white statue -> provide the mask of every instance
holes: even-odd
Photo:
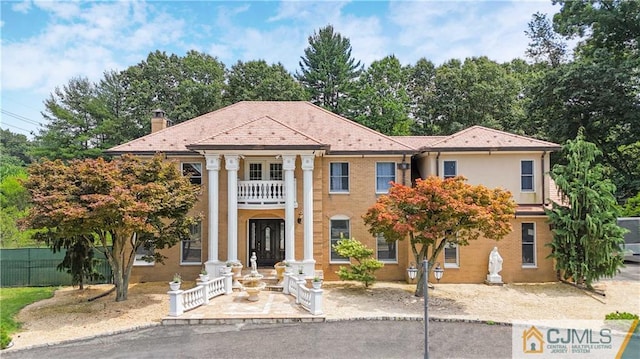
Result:
[[[498,276],[498,274],[502,269],[503,258],[502,258],[498,252],[498,251],[497,247],[494,247],[489,256],[489,264],[488,268],[489,272],[489,276]]]
[[[252,269],[251,273],[253,274],[258,273],[257,264],[257,257],[255,252],[252,252],[252,257],[251,255],[250,261]]]

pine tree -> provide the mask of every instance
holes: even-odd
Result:
[[[553,250],[550,256],[556,260],[556,268],[564,279],[572,279],[577,284],[583,284],[590,288],[593,282],[601,278],[614,276],[623,264],[623,257],[620,249],[624,242],[624,230],[617,225],[617,209],[615,197],[615,186],[605,175],[604,166],[597,160],[602,154],[595,144],[586,141],[581,128],[576,139],[567,141],[564,149],[567,159],[567,165],[554,165],[551,176],[557,184],[563,203],[553,203],[552,209],[547,212],[553,228],[554,236],[551,246]]]
[[[342,37],[339,33],[335,32],[332,26],[328,25],[308,38],[309,46],[304,51],[304,55],[299,63],[301,73],[297,73],[296,77],[309,93],[312,102],[340,115],[345,115],[347,101],[353,91],[354,84],[362,70],[361,64],[351,57],[351,50],[350,39]]]

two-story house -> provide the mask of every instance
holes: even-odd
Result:
[[[356,238],[375,250],[376,257],[386,264],[376,275],[382,280],[403,280],[412,256],[407,241],[389,243],[368,233],[361,217],[380,195],[387,193],[391,181],[411,185],[413,177],[465,175],[470,182],[510,189],[519,205],[512,234],[499,242],[481,239],[464,248],[447,248],[441,261],[448,270],[443,282],[481,282],[485,279],[489,251],[496,244],[505,259],[502,274],[504,281],[546,281],[555,279],[551,261],[547,260],[548,248],[543,246],[552,238],[542,208],[549,197],[548,154],[560,147],[554,144],[476,126],[448,137],[389,137],[306,102],[240,102],[168,128],[162,111],[154,112],[151,134],[110,149],[107,153],[149,156],[161,152],[203,189],[193,214],[200,214],[203,220],[193,227],[191,238],[162,253],[168,257],[164,265],[138,261],[131,276],[134,281],[165,280],[176,272],[195,277],[203,265],[213,274],[228,261],[248,264],[252,252],[256,252],[259,266],[272,266],[283,259],[302,269],[309,276],[322,269],[325,279],[337,279],[336,271],[349,260],[338,255],[331,247],[341,236]]]

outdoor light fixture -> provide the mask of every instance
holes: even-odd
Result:
[[[412,280],[413,280],[416,278],[418,271],[418,270],[416,267],[414,262],[412,262],[409,268],[407,268],[408,277]]]
[[[303,211],[299,212],[297,219],[297,223],[300,224],[302,223],[303,217],[303,212],[301,212]]]
[[[437,263],[436,267],[434,269],[434,275],[438,283],[442,277],[444,272],[444,269],[440,267],[440,263]]]

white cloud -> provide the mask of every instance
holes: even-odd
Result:
[[[56,87],[67,83],[69,79],[75,76],[85,76],[94,81],[98,80],[107,69],[122,69],[132,65],[131,61],[138,62],[155,48],[179,44],[183,35],[184,21],[155,10],[146,4],[124,2],[102,3],[85,3],[81,9],[77,3],[63,3],[37,2],[36,5],[48,12],[50,20],[39,34],[20,42],[9,43],[3,40],[2,69],[3,89],[32,89],[40,93],[49,93]]]
[[[31,0],[25,0],[16,3],[11,6],[12,10],[18,12],[25,14],[31,9]]]

